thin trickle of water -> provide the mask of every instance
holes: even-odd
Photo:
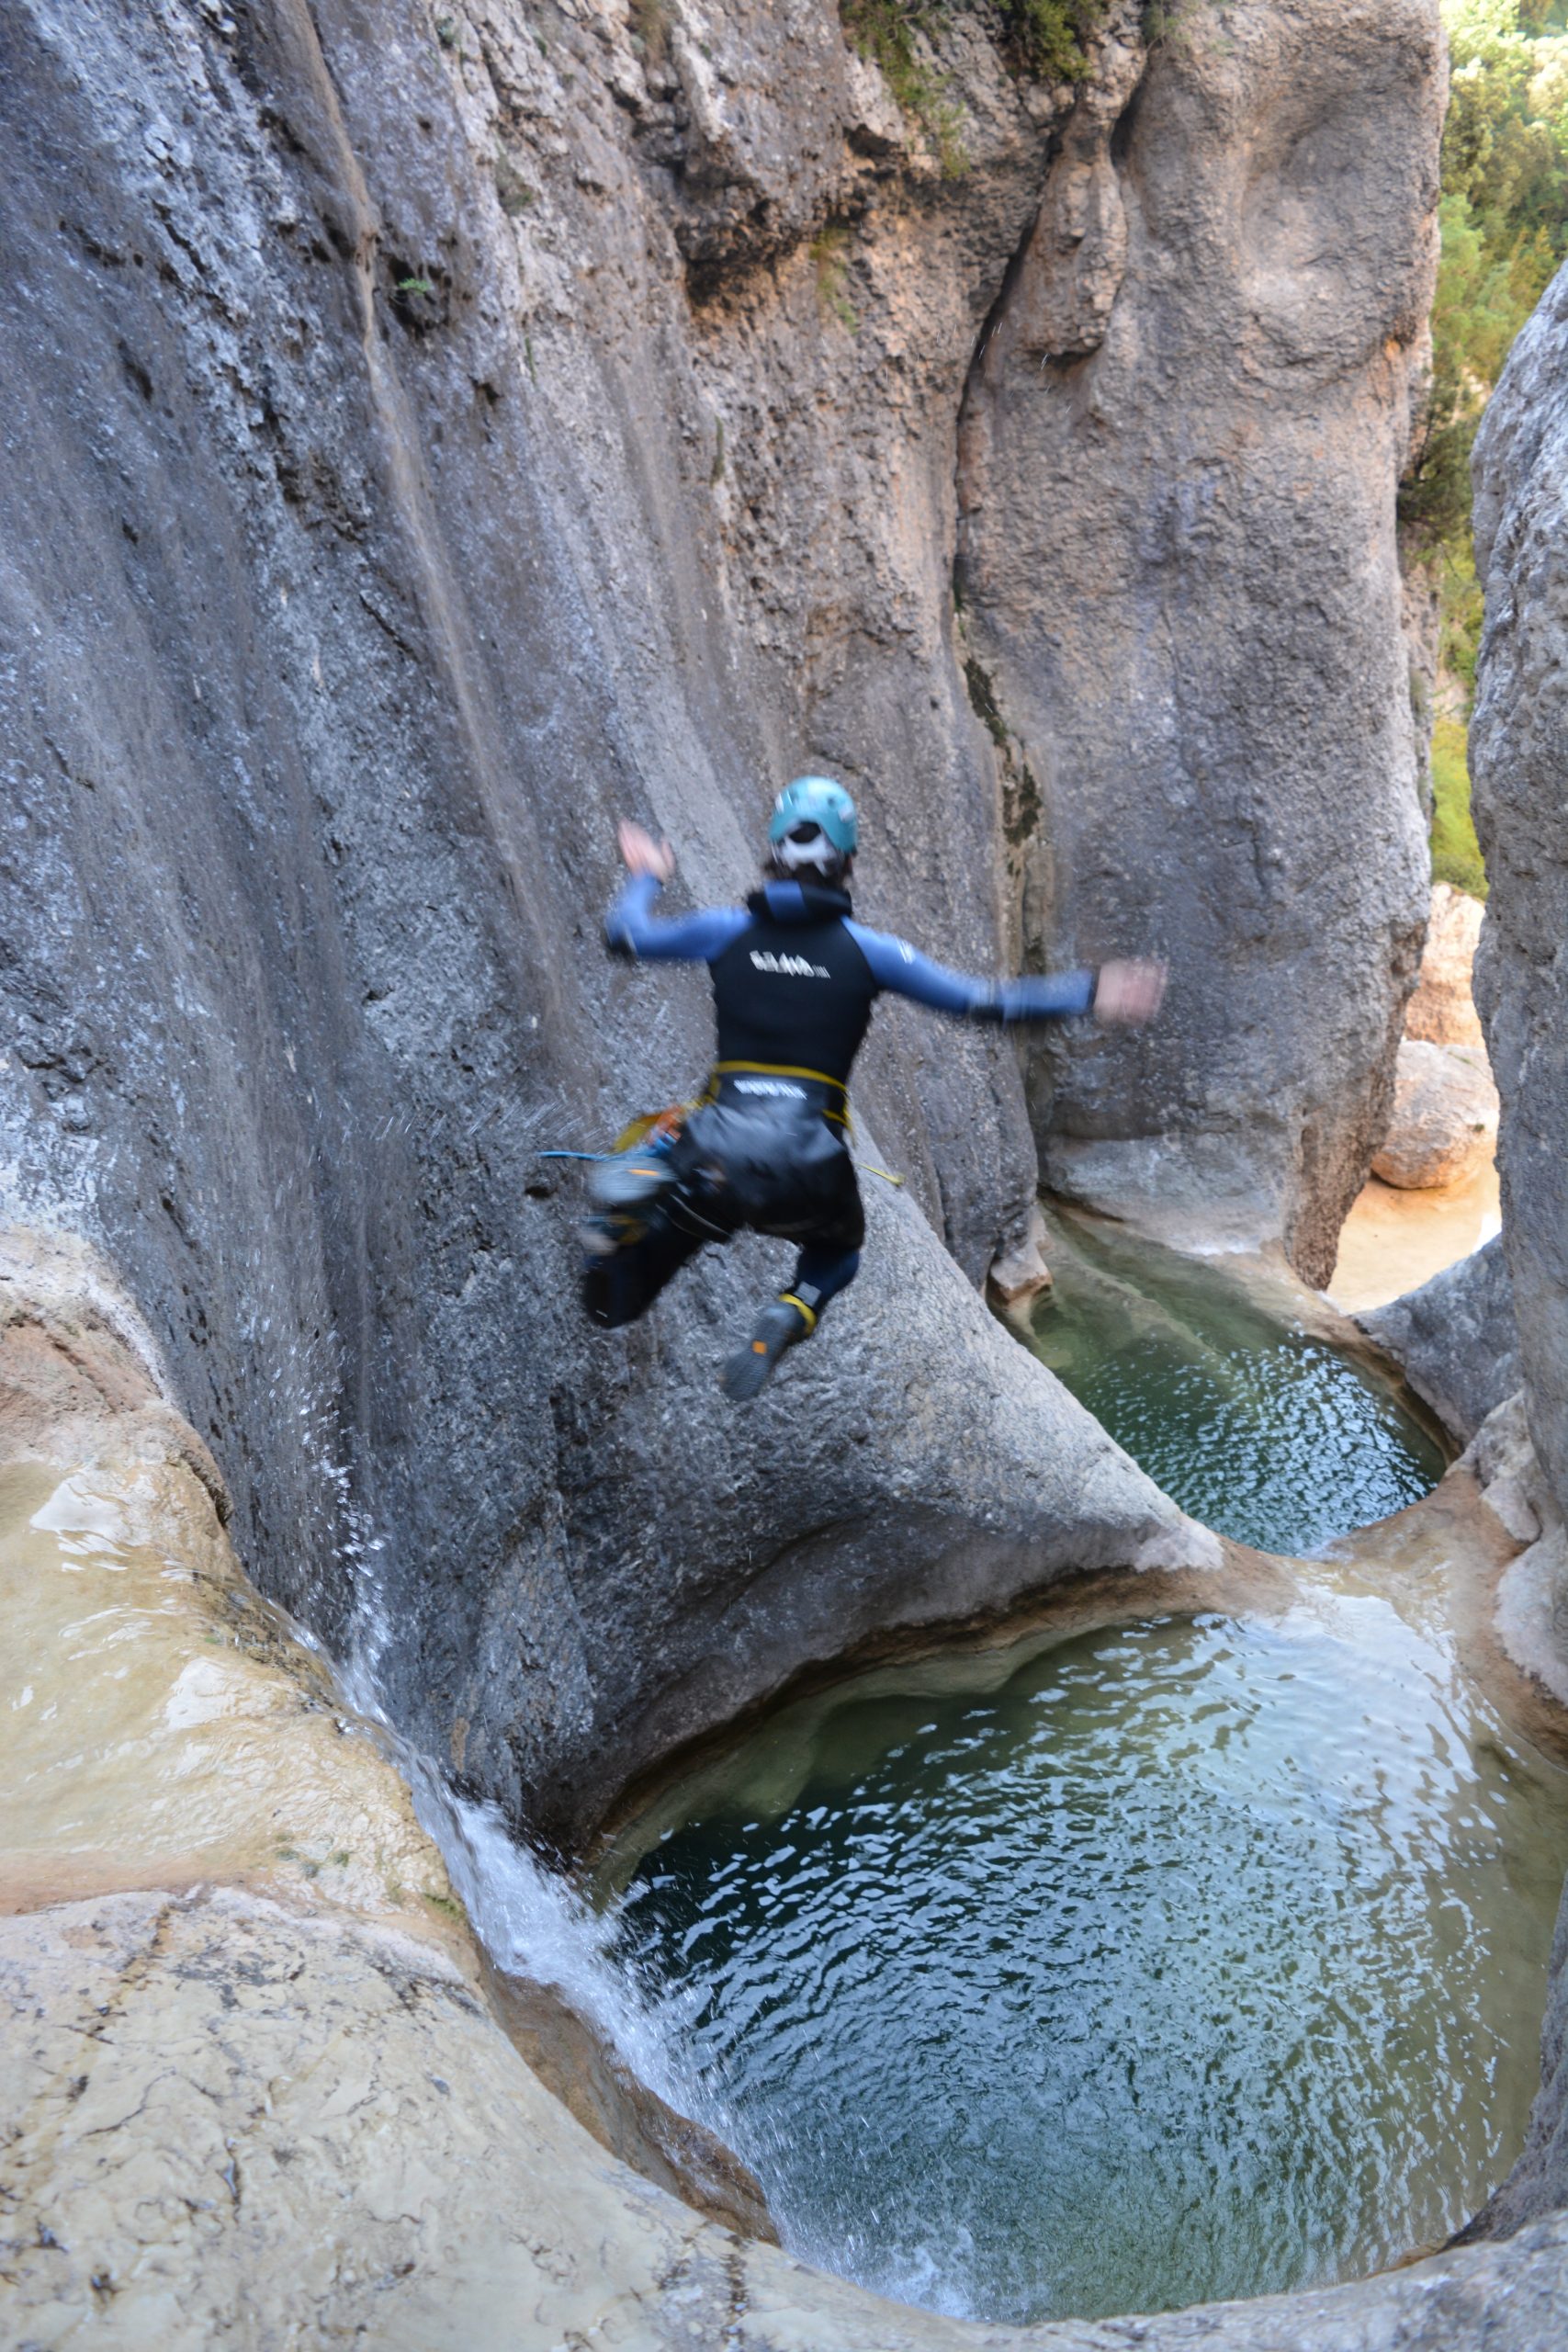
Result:
[[[676,2109],[705,2123],[722,2139],[734,2123],[724,2099],[691,2060],[686,2005],[678,1992],[654,2003],[615,1952],[615,1928],[561,1871],[543,1861],[514,1836],[497,1804],[460,1797],[435,1764],[398,1732],[383,1703],[378,1672],[391,1635],[380,1565],[381,1545],[367,1542],[357,1553],[353,1648],[336,1671],[349,1703],[369,1723],[410,1788],[416,1816],[443,1856],[452,1885],[490,1959],[505,1973],[553,1988],[615,2049],[640,2081]]]
[[[723,2100],[683,2056],[698,2004],[675,1991],[674,2003],[652,2002],[615,1952],[615,1923],[596,1912],[573,1884],[515,1841],[497,1807],[459,1799],[426,1770],[413,1782],[421,1822],[441,1849],[452,1882],[492,1961],[513,1975],[558,1989],[581,2016],[618,2052],[640,2080],[674,2108],[697,2117],[723,2137],[734,2123]]]

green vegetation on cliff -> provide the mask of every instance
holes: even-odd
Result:
[[[847,34],[862,53],[876,60],[900,105],[922,116],[926,85],[935,78],[918,58],[917,35],[933,43],[955,14],[980,9],[996,18],[1016,64],[1043,81],[1068,82],[1082,79],[1089,68],[1083,40],[1102,14],[1103,0],[841,0],[840,15]]]
[[[844,34],[861,55],[875,62],[898,106],[925,130],[938,153],[944,176],[958,176],[967,165],[962,134],[964,109],[951,94],[950,79],[932,60],[935,48],[956,15],[969,11],[989,17],[993,31],[1000,34],[1012,69],[1048,83],[1071,83],[1084,78],[1090,67],[1084,41],[1102,14],[1104,0],[840,0]]]
[[[1435,721],[1432,742],[1433,813],[1431,833],[1433,876],[1481,899],[1487,895],[1484,869],[1471,812],[1465,720],[1448,714],[1439,714]]]
[[[1469,457],[1481,416],[1516,336],[1568,252],[1568,0],[1442,0],[1451,55],[1451,96],[1442,144],[1441,253],[1433,317],[1433,378],[1401,507],[1407,548],[1437,571],[1441,610],[1439,712],[1434,736],[1434,874],[1463,888],[1483,894],[1484,879],[1470,815],[1462,732],[1472,692],[1482,605],[1471,546]]]

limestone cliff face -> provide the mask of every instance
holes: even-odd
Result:
[[[1446,85],[1436,8],[1422,0],[1341,0],[1289,7],[1258,4],[1179,13],[1177,32],[1145,58],[1130,11],[1065,130],[1038,220],[995,311],[972,379],[964,421],[959,575],[970,641],[1010,735],[1002,755],[1018,795],[1010,835],[1024,944],[1050,964],[1157,936],[1173,961],[1168,1017],[1145,1036],[1046,1043],[1032,1055],[1032,1096],[1046,1179],[1062,1189],[1191,1227],[1227,1216],[1238,1231],[1281,1231],[1299,1271],[1326,1283],[1338,1228],[1387,1118],[1389,1057],[1424,930],[1427,875],[1394,532],[1394,494],[1432,278],[1437,125]]]
[[[1470,750],[1477,826],[1486,860],[1490,892],[1476,964],[1476,997],[1503,1104],[1499,1140],[1504,1247],[1511,1283],[1529,1438],[1560,1510],[1568,1508],[1568,271],[1560,273],[1517,343],[1479,435],[1474,460],[1476,560],[1487,601]],[[1568,1905],[1560,1919],[1543,2049],[1542,2085],[1525,2155],[1478,2225],[1505,2233],[1561,2204],[1568,2190]],[[1557,1524],[1525,1556],[1535,1567],[1531,1607],[1547,1674],[1568,1676],[1568,1546]]]
[[[1029,945],[1054,954],[1165,939],[1181,970],[1172,1023],[1146,1046],[1065,1064],[1063,1132],[1149,1138],[1290,1224],[1303,1264],[1378,1095],[1410,940],[1413,802],[1386,542],[1408,336],[1421,300],[1436,123],[1434,9],[1242,6],[1224,54],[1188,23],[1150,58],[1130,6],[1109,11],[1084,85],[1050,91],[1014,72],[986,6],[946,13],[932,130],[908,120],[823,0],[626,6],[175,0],[127,10],[24,0],[6,18],[8,301],[1,317],[6,954],[0,1147],[17,1214],[84,1231],[123,1270],[234,1493],[238,1542],[262,1580],[333,1639],[376,1639],[394,1704],[470,1779],[564,1830],[649,1755],[871,1625],[979,1607],[1065,1569],[1193,1545],[1181,1519],[981,1313],[933,1233],[972,1279],[1027,1222],[1034,1148],[1011,1046],[887,1012],[867,1061],[862,1111],[926,1216],[876,1186],[868,1273],[769,1400],[737,1417],[712,1395],[713,1365],[774,1262],[742,1244],[626,1338],[591,1339],[573,1300],[573,1195],[537,1148],[599,1143],[623,1113],[689,1090],[708,1046],[703,978],[614,971],[597,937],[623,810],[667,827],[698,899],[742,889],[776,780],[808,763],[844,772],[867,809],[861,910],[972,967],[1011,955],[1021,860]],[[1193,787],[1153,835],[1099,779],[1142,765],[1168,794],[1190,770],[1155,761],[1131,648],[1164,644]],[[959,418],[964,390],[991,470],[966,526],[967,637],[954,629]],[[1113,372],[1124,437],[1072,440],[1073,401]],[[1100,640],[1073,581],[1098,542],[1118,549]],[[1248,635],[1224,569],[1244,554],[1267,612]],[[1099,889],[1117,830],[1139,888]],[[1138,469],[1158,484],[1138,555]]]
[[[1568,275],[1561,272],[1518,340],[1484,421],[1475,454],[1477,561],[1487,600],[1471,751],[1477,821],[1491,886],[1476,967],[1476,994],[1504,1105],[1499,1143],[1505,1237],[1535,1444],[1561,1501],[1568,1505],[1568,974],[1563,966],[1568,922]]]

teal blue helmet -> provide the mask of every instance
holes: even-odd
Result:
[[[835,779],[819,776],[803,776],[791,781],[778,797],[769,826],[768,837],[776,866],[787,873],[810,865],[828,873],[840,867],[856,850],[858,840],[857,816],[852,797]]]

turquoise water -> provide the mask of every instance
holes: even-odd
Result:
[[[1568,1845],[1563,1779],[1516,1751],[1457,1675],[1448,1648],[1378,1599],[1325,1586],[1280,1621],[1156,1620],[1034,1647],[884,1669],[781,1713],[707,1775],[631,1876],[616,1941],[705,2075],[709,2116],[757,2169],[792,2250],[889,2293],[949,2312],[1014,2320],[1158,2309],[1363,2274],[1450,2233],[1495,2185],[1519,2147],[1537,2075],[1547,1954]]]
[[[1568,1849],[1568,1781],[1513,1744],[1403,1588],[1400,1609],[1330,1563],[1307,1568],[1301,1601],[1271,1618],[1168,1618],[875,1670],[779,1712],[631,1836],[606,1874],[627,1884],[612,1923],[618,1949],[699,2069],[708,2118],[759,2170],[787,2245],[818,2264],[934,2309],[1010,2320],[1158,2309],[1358,2276],[1449,2235],[1495,2186],[1519,2149],[1537,2078],[1547,1958]],[[1263,1547],[1300,1554],[1416,1499],[1441,1475],[1443,1454],[1387,1383],[1339,1356],[1214,1261],[1193,1263],[1077,1222],[1054,1235],[1055,1290],[1033,1309],[1029,1342],[1168,1491],[1211,1524]]]
[[[1193,1260],[1121,1235],[1112,1226],[1053,1217],[1049,1254],[1055,1286],[1033,1303],[1020,1336],[1174,1500],[1217,1531],[1260,1548],[1300,1555],[1397,1510],[1428,1491],[1446,1467],[1443,1452],[1389,1379],[1337,1352],[1290,1316],[1272,1315],[1222,1259]]]

